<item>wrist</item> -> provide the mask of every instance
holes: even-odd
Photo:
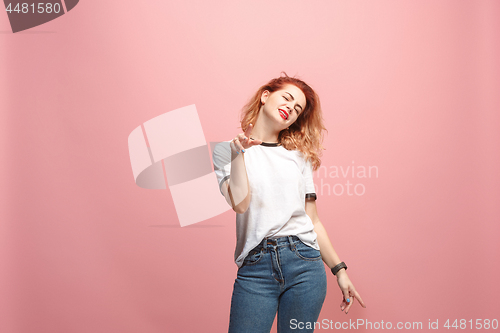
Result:
[[[230,144],[230,149],[232,154],[235,155],[239,155],[239,151],[237,149],[236,145],[234,141],[231,141]]]
[[[341,262],[335,266],[331,268],[332,273],[335,275],[337,275],[340,270],[341,272],[341,270],[345,272],[345,271],[347,268],[346,264],[343,262]]]
[[[347,269],[343,268],[341,269],[335,274],[337,278],[338,278],[343,275],[347,274],[346,271],[346,270]]]

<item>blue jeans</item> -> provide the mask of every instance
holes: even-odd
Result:
[[[264,239],[261,244],[252,249],[244,260],[243,265],[239,268],[235,282],[232,296],[229,329],[229,333],[259,333],[270,332],[275,317],[277,312],[277,333],[294,332],[313,332],[315,329],[299,329],[299,327],[306,327],[306,323],[310,321],[313,327],[319,316],[326,294],[326,275],[324,265],[319,251],[304,244],[297,236],[288,236],[275,239]],[[305,323],[299,326],[300,322]]]

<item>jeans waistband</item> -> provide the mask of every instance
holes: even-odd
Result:
[[[269,246],[273,247],[276,246],[291,246],[293,247],[299,240],[300,242],[300,238],[294,235],[290,235],[292,236],[285,236],[277,238],[271,238],[265,237],[262,241],[258,246],[258,248],[262,248],[266,249]]]

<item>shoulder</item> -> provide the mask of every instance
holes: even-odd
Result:
[[[217,142],[212,142],[211,145],[213,148],[213,152],[224,152],[228,150],[230,151],[230,144],[231,140],[227,141]]]
[[[225,160],[229,158],[230,159],[231,154],[230,139],[229,141],[225,141],[217,143],[213,146],[213,151],[212,153],[214,161],[215,162],[222,159]]]
[[[300,162],[300,163],[305,164],[307,163],[307,159],[303,152],[297,149],[293,149],[295,150],[286,150],[289,152],[290,156],[292,156]]]

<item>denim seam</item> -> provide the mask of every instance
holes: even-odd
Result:
[[[321,260],[322,258],[321,253],[318,257],[310,258],[305,257],[300,254],[298,249],[297,249],[294,251],[295,253],[300,259],[308,261],[314,261]]]

